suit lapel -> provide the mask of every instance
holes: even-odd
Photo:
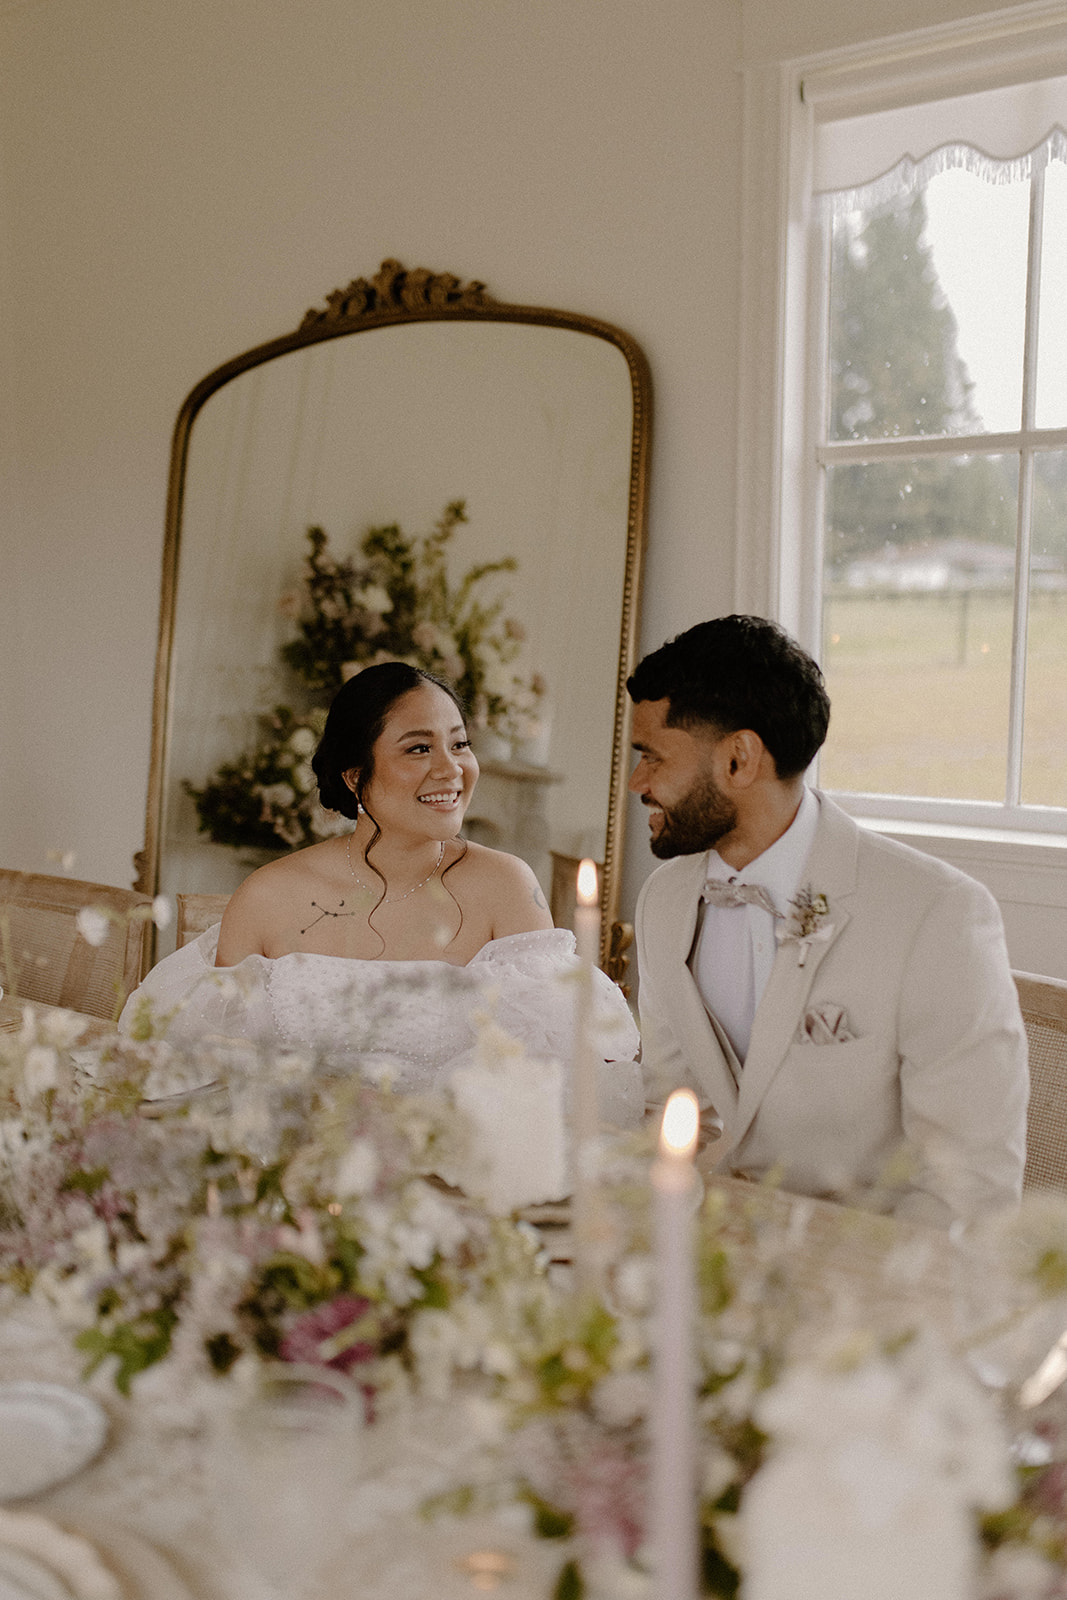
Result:
[[[674,1032],[693,1073],[694,1079],[729,1129],[735,1116],[738,1095],[737,1080],[740,1069],[731,1047],[710,1019],[687,963],[696,930],[701,890],[706,872],[706,856],[702,854],[686,858],[687,872],[679,871],[676,889],[655,934],[663,954],[664,991],[670,1010]]]
[[[736,1121],[725,1130],[730,1150],[744,1138],[803,1018],[806,1004],[817,970],[850,919],[849,901],[855,889],[858,830],[852,819],[824,797],[820,795],[820,817],[810,856],[801,876],[801,883],[828,897],[830,938],[808,946],[802,966],[798,944],[790,940],[780,944],[768,984],[754,1018],[749,1048],[741,1075]]]

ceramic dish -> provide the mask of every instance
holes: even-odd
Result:
[[[35,1494],[71,1476],[93,1459],[102,1447],[107,1433],[107,1417],[100,1405],[87,1394],[56,1384],[27,1380],[0,1383],[0,1438],[4,1442],[0,1457],[0,1501],[15,1499]]]

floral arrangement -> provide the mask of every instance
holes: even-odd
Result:
[[[464,500],[449,503],[429,535],[411,538],[396,523],[367,530],[353,556],[335,556],[323,528],[310,527],[302,582],[281,598],[280,610],[296,624],[296,636],[281,648],[282,659],[316,704],[304,713],[279,704],[262,722],[262,739],[252,751],[221,766],[202,788],[184,784],[196,805],[200,828],[219,844],[273,850],[310,844],[348,826],[319,806],[309,760],[322,731],[327,706],[344,681],[366,666],[397,659],[443,676],[455,685],[476,729],[491,729],[515,740],[527,738],[537,729],[545,685],[539,674],[524,677],[515,667],[525,636],[521,623],[505,614],[502,598],[483,599],[485,580],[516,569],[513,557],[475,564],[453,584],[447,572],[447,551],[458,527],[468,521]]]
[[[644,1597],[651,1592],[646,1504],[653,1269],[648,1208],[648,1143],[640,1134],[603,1142],[600,1171],[610,1263],[601,1293],[582,1297],[550,1266],[536,1231],[433,1179],[469,1159],[467,1125],[448,1102],[396,1095],[358,1079],[331,1077],[309,1058],[233,1042],[199,1046],[196,1063],[185,1063],[144,1017],[129,1037],[81,1045],[79,1020],[27,1008],[20,1032],[0,1036],[0,1294],[32,1296],[65,1324],[90,1368],[106,1362],[124,1392],[152,1365],[230,1378],[265,1360],[310,1363],[343,1372],[363,1390],[369,1418],[382,1420],[409,1395],[477,1409],[484,1469],[426,1506],[427,1514],[519,1506],[535,1535],[559,1543],[556,1600],[592,1593]],[[1008,1300],[964,1302],[954,1350],[930,1334],[904,1293],[924,1268],[914,1240],[885,1257],[878,1314],[856,1304],[833,1263],[865,1253],[854,1214],[840,1240],[808,1236],[811,1207],[775,1208],[759,1189],[743,1208],[712,1188],[698,1214],[698,1421],[703,1592],[735,1600],[752,1546],[745,1510],[790,1441],[839,1426],[850,1447],[860,1415],[869,1434],[882,1414],[893,1445],[924,1450],[939,1484],[950,1484],[985,1552],[980,1600],[1063,1597],[1067,1548],[1067,1429],[1052,1400],[1028,1414],[1014,1469],[988,1397],[960,1360],[1027,1328],[1024,1371],[1052,1341],[1031,1319],[1043,1309],[1061,1327],[1067,1279],[1067,1201],[1042,1196],[992,1242],[1013,1288]],[[204,1088],[180,1089],[193,1066]],[[859,1219],[874,1239],[883,1219]]]
[[[511,1252],[532,1264],[537,1250],[524,1233],[429,1179],[438,1165],[462,1157],[464,1130],[445,1104],[392,1095],[359,1079],[326,1077],[307,1056],[262,1053],[235,1043],[199,1053],[196,1071],[216,1073],[214,1087],[146,1102],[153,1074],[182,1072],[181,1062],[161,1040],[118,1038],[78,1047],[83,1022],[59,1012],[38,1019],[28,1006],[20,1033],[0,1037],[0,1284],[47,1302],[71,1331],[91,1370],[110,1357],[119,1389],[127,1393],[136,1374],[163,1360],[224,1374],[242,1361],[277,1360],[326,1365],[355,1376],[372,1403],[408,1382],[414,1328],[422,1314],[467,1295],[482,1296],[505,1232]]]
[[[262,737],[255,747],[233,762],[223,763],[202,790],[186,785],[196,804],[201,828],[217,842],[239,848],[271,850],[302,847],[348,829],[352,824],[339,814],[326,811],[320,803],[310,759],[322,735],[327,713],[323,707],[300,714],[281,704],[261,720]]]

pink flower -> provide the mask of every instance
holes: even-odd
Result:
[[[524,1427],[516,1442],[516,1458],[522,1475],[543,1499],[573,1514],[582,1540],[591,1550],[615,1550],[628,1558],[634,1555],[645,1539],[647,1462],[642,1435],[634,1430],[614,1432],[603,1429],[578,1410],[550,1419],[542,1417]]]
[[[347,1374],[356,1365],[372,1359],[376,1353],[375,1343],[361,1338],[347,1344],[336,1337],[355,1325],[371,1307],[371,1301],[348,1293],[340,1293],[329,1302],[297,1316],[290,1326],[280,1346],[279,1354],[284,1361],[329,1367]]]
[[[1067,1463],[1055,1462],[1040,1472],[1027,1486],[1025,1498],[1036,1510],[1050,1516],[1063,1519],[1067,1512]]]
[[[646,1470],[644,1460],[624,1441],[605,1440],[585,1458],[571,1463],[564,1473],[581,1533],[595,1548],[607,1546],[621,1551],[627,1558],[633,1557],[643,1541],[646,1510]]]

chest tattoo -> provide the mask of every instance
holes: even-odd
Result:
[[[302,937],[326,918],[340,919],[359,915],[359,908],[345,910],[345,900],[340,900],[338,910],[332,910],[322,906],[317,902],[311,901],[311,909],[320,913],[310,921],[308,925],[300,930]]]

